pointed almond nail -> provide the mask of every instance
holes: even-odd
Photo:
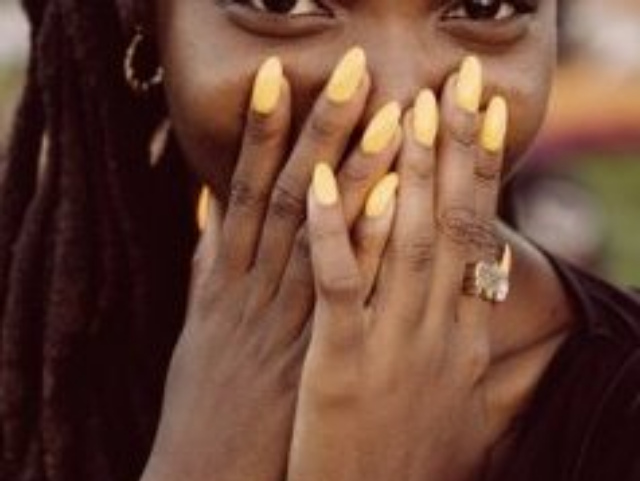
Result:
[[[483,85],[483,81],[482,66],[480,60],[474,56],[468,56],[462,63],[460,70],[456,88],[456,100],[459,107],[471,113],[476,113],[479,109],[482,95]]]
[[[481,133],[481,143],[484,149],[491,153],[498,153],[503,150],[505,140],[508,126],[508,109],[506,100],[502,97],[498,96],[491,100],[486,112]]]
[[[200,192],[198,200],[197,209],[197,213],[196,217],[197,223],[198,228],[201,233],[205,231],[208,225],[211,207],[211,195],[210,191],[208,187],[203,187]]]
[[[387,211],[393,200],[399,184],[399,176],[395,173],[388,174],[379,181],[373,189],[368,198],[366,203],[365,212],[366,217],[375,218],[382,216]]]
[[[439,113],[436,98],[432,90],[428,89],[424,89],[419,94],[415,101],[414,108],[413,126],[415,139],[421,144],[430,148],[435,144],[435,140],[437,136],[439,120]]]
[[[345,103],[352,99],[361,83],[366,70],[366,56],[364,50],[359,47],[352,47],[343,57],[335,68],[327,85],[326,94],[330,101],[338,104]]]
[[[390,145],[400,127],[399,123],[402,113],[400,104],[396,102],[391,102],[381,108],[370,122],[363,136],[361,143],[361,149],[366,154],[376,154],[381,152]]]
[[[268,115],[274,112],[277,106],[280,97],[284,75],[281,60],[277,57],[270,57],[261,66],[255,78],[252,96],[251,105],[253,111],[263,115]]]
[[[320,163],[315,166],[313,177],[312,185],[314,196],[318,203],[322,205],[329,206],[335,204],[338,199],[338,188],[334,173],[329,165],[325,163]]]

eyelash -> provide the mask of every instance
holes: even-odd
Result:
[[[517,17],[521,15],[532,13],[536,10],[536,0],[495,0],[499,3],[498,10],[494,16],[490,18],[473,18],[466,14],[468,6],[464,0],[454,0],[451,5],[447,6],[443,18],[446,20],[467,20],[479,22],[506,21]],[[227,3],[235,3],[262,14],[289,19],[295,19],[296,17],[331,16],[331,11],[328,7],[318,0],[294,0],[294,5],[291,11],[287,12],[279,12],[271,10],[264,4],[270,0],[227,0]],[[299,6],[302,2],[303,6]],[[503,11],[507,9],[506,13]]]
[[[265,0],[230,0],[230,3],[238,3],[245,7],[256,11],[263,14],[277,16],[292,18],[298,17],[321,16],[325,16],[330,15],[330,10],[318,0],[295,0],[295,5],[292,11],[286,13],[270,11],[265,5]],[[301,11],[300,3],[306,4],[308,11]],[[309,4],[315,4],[315,8],[309,9]]]
[[[530,0],[499,0],[498,10],[494,16],[490,18],[472,18],[466,14],[467,5],[464,0],[456,0],[453,4],[447,7],[444,16],[444,20],[468,20],[480,22],[504,21],[516,18],[521,15],[532,13],[537,9],[534,1]],[[506,7],[508,12],[503,12]]]

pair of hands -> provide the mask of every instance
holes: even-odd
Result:
[[[194,259],[192,285],[187,320],[170,365],[160,425],[143,481],[185,480],[320,481],[458,480],[472,477],[504,423],[492,411],[489,331],[490,303],[460,294],[466,265],[481,258],[496,259],[493,226],[498,196],[507,113],[503,99],[493,99],[481,114],[482,79],[480,62],[470,57],[445,85],[438,108],[434,95],[426,89],[403,117],[399,104],[388,104],[374,117],[357,147],[347,153],[348,142],[365,109],[371,84],[363,51],[355,48],[343,58],[313,109],[291,153],[287,157],[291,110],[290,88],[277,58],[268,59],[258,73],[225,218],[213,209]],[[331,169],[341,166],[335,178]]]

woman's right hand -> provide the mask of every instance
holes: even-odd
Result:
[[[343,59],[311,113],[287,160],[291,94],[279,60],[273,58],[264,63],[256,78],[239,161],[232,182],[230,199],[223,219],[214,208],[195,254],[186,324],[175,349],[168,374],[160,422],[152,452],[143,477],[143,481],[206,480],[278,481],[285,478],[300,372],[308,341],[307,323],[314,303],[313,286],[304,223],[306,195],[314,165],[320,161],[336,165],[343,159],[353,131],[363,115],[370,85],[363,51],[354,48]],[[340,178],[347,219],[351,224],[360,212],[368,191],[389,169],[400,143],[399,106],[389,106],[373,120],[363,142],[343,161]],[[377,256],[376,249],[363,250]]]

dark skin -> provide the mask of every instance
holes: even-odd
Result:
[[[214,210],[196,253],[187,320],[170,368],[159,431],[143,480],[243,480],[318,479],[358,480],[419,479],[448,480],[476,479],[489,454],[501,451],[510,422],[521,410],[573,321],[565,297],[546,259],[517,235],[496,224],[495,213],[501,178],[516,167],[513,162],[531,142],[543,118],[555,56],[555,0],[542,0],[533,13],[515,15],[508,9],[498,11],[503,20],[461,18],[453,3],[417,0],[326,2],[330,16],[310,0],[299,3],[310,12],[305,18],[267,15],[232,2],[204,0],[159,0],[152,26],[158,41],[171,120],[195,175],[218,192],[222,214]],[[494,305],[460,294],[459,275],[465,263],[488,257],[485,242],[471,233],[486,230],[490,225],[513,247],[512,293],[507,303]],[[368,72],[351,100],[338,106],[328,101],[323,89],[335,63],[349,47],[358,44],[367,52]],[[264,58],[278,54],[286,73],[276,110],[267,116],[247,110],[254,74]],[[497,92],[506,98],[511,114],[505,154],[485,155],[475,146],[487,103]],[[385,149],[370,156],[357,145],[362,131],[380,107],[391,100],[401,103],[403,129]],[[442,119],[437,149],[419,147],[411,130],[413,100],[424,86],[437,92]],[[468,54],[480,57],[485,75],[480,114],[460,113],[452,99],[460,61]],[[391,169],[399,172],[400,191],[392,209],[375,221],[362,216],[364,201],[375,184]],[[320,205],[308,186],[317,159],[335,166],[341,199],[330,207]],[[468,215],[454,218],[460,230],[449,227],[460,207]],[[354,372],[354,364],[370,367]]]

